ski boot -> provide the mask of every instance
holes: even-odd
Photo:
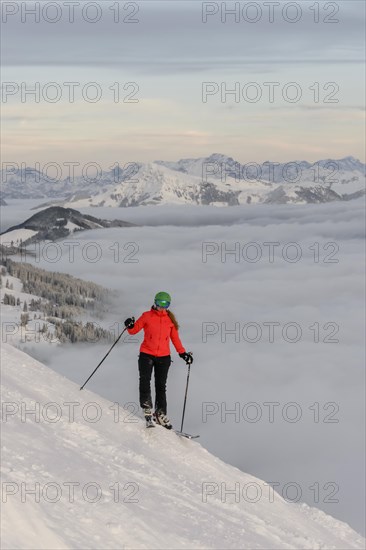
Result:
[[[167,429],[172,429],[172,425],[169,419],[165,413],[163,411],[159,410],[154,412],[154,419],[157,424],[159,424]]]
[[[147,406],[143,409],[147,428],[155,427],[155,425],[153,421],[151,408]]]

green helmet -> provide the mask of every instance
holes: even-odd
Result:
[[[169,294],[165,292],[158,292],[155,296],[154,301],[155,305],[166,309],[169,308],[171,302],[171,298]]]

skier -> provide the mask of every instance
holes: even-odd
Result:
[[[144,328],[144,339],[141,345],[138,363],[139,371],[139,395],[140,405],[144,411],[147,426],[153,425],[152,418],[152,403],[150,382],[153,368],[155,377],[155,404],[154,421],[168,429],[173,427],[167,415],[166,384],[169,367],[171,363],[170,348],[170,339],[179,355],[188,365],[193,362],[192,354],[185,351],[178,334],[179,325],[174,315],[169,309],[171,298],[167,292],[158,292],[155,297],[154,304],[149,311],[144,312],[136,322],[134,317],[126,319],[124,323],[129,334],[134,335]]]

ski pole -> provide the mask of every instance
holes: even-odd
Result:
[[[101,365],[112,350],[114,346],[115,346],[122,336],[127,329],[127,327],[126,327],[119,336],[113,344],[109,350],[97,366],[85,382],[80,388],[81,391],[87,383]]]
[[[190,372],[191,363],[187,363],[188,365],[188,369],[186,386],[184,402],[183,412],[181,426],[181,433],[183,430],[183,425],[185,413],[186,404],[188,388]]]

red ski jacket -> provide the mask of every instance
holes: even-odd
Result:
[[[168,314],[166,310],[157,310],[152,307],[150,311],[144,312],[135,323],[133,328],[127,329],[129,334],[134,335],[144,328],[144,339],[140,347],[140,351],[158,357],[170,355],[170,340],[171,340],[178,354],[186,352],[180,340],[178,332]]]

